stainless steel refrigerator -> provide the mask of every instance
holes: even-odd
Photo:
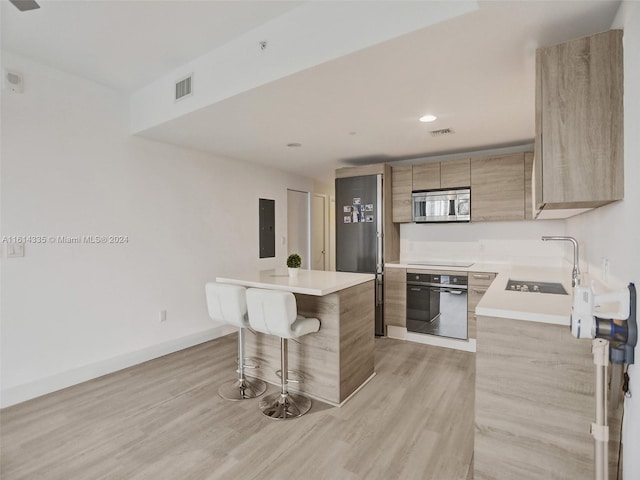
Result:
[[[353,177],[335,179],[336,217],[336,270],[344,272],[371,273],[376,275],[375,288],[375,335],[384,335],[383,315],[383,203],[382,174]]]

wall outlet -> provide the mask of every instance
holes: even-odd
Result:
[[[161,310],[159,313],[159,319],[161,323],[166,321],[167,319],[167,311],[165,310]]]
[[[7,246],[7,257],[24,257],[25,253],[25,247],[23,243],[9,243]]]
[[[604,283],[608,283],[609,279],[610,267],[610,259],[602,257],[601,267],[602,277]]]

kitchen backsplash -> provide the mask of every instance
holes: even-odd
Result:
[[[400,261],[448,260],[520,264],[518,265],[561,266],[571,257],[572,253],[562,242],[541,242],[540,237],[544,235],[565,235],[565,225],[564,221],[548,220],[547,221],[491,222],[460,224],[402,224],[400,232]]]

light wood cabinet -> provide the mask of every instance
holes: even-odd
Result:
[[[478,320],[476,351],[474,472],[474,480],[503,480],[522,479],[533,480],[594,478],[593,438],[590,433],[590,425],[594,421],[595,403],[594,387],[595,369],[591,352],[591,342],[574,338],[566,326],[482,316]],[[609,478],[615,478],[621,412],[622,408],[609,412]]]
[[[385,326],[391,325],[406,328],[406,269],[402,268],[386,268],[384,275],[384,320]]]
[[[480,272],[469,272],[468,277],[468,294],[467,301],[468,339],[476,338],[477,326],[477,318],[475,311],[477,305],[495,278],[496,274],[494,273]]]
[[[413,190],[420,190],[439,189],[441,185],[440,174],[441,176],[441,162],[435,163],[426,163],[413,165]]]
[[[412,191],[436,189],[471,187],[472,200],[471,205],[472,210],[471,221],[512,220],[533,219],[532,176],[534,160],[533,153],[527,152],[491,157],[454,159],[441,162],[398,166],[392,167],[392,184],[393,198],[392,219],[394,223],[408,223],[412,221]]]
[[[544,213],[537,218],[550,217],[545,210],[594,208],[623,198],[623,79],[622,30],[614,30],[553,46],[539,48],[536,53],[536,88],[535,195],[536,207]],[[564,216],[580,213],[573,211]]]
[[[392,167],[391,171],[392,185],[392,215],[394,223],[408,223],[412,221],[412,177],[413,165],[401,166]]]
[[[525,220],[531,220],[534,218],[533,211],[533,204],[532,191],[533,187],[532,182],[534,155],[531,151],[524,154],[524,169],[525,167],[524,176],[525,180],[524,189],[524,212]]]
[[[520,220],[525,218],[524,206],[525,202],[525,170],[524,153],[516,153],[503,156],[475,158],[471,160],[471,221]]]
[[[419,164],[413,166],[413,190],[419,190],[438,189],[466,187],[470,186],[470,158],[463,158],[440,162]]]
[[[370,175],[381,174],[385,175],[387,172],[388,165],[380,163],[378,164],[374,164],[361,166],[349,167],[343,167],[335,170],[335,178],[341,178],[361,176]]]
[[[440,188],[449,188],[470,187],[470,158],[464,158],[462,159],[458,159],[446,161],[440,163]]]
[[[412,191],[423,190],[466,187],[470,186],[470,158],[463,158],[443,162],[396,166],[392,167],[392,180],[393,202],[392,217],[394,223],[410,223],[412,219]]]

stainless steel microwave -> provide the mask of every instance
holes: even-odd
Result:
[[[447,190],[417,191],[412,193],[412,221],[418,223],[441,222],[470,222],[470,188],[463,189]]]

